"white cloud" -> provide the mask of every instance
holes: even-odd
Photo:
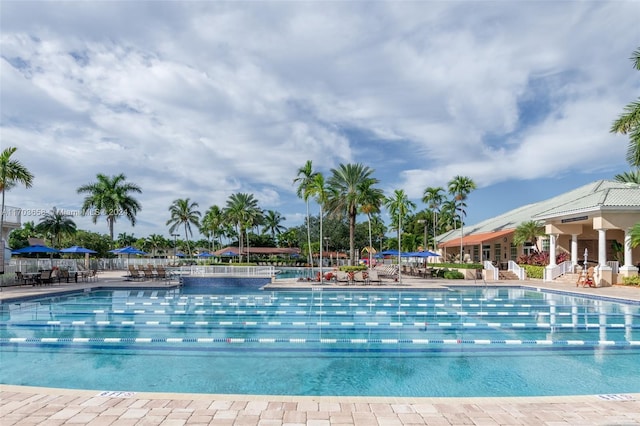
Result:
[[[323,173],[343,162],[362,162],[377,170],[384,188],[403,188],[417,201],[426,186],[443,185],[454,175],[467,174],[483,186],[514,180],[583,175],[588,171],[617,172],[624,166],[625,138],[608,134],[610,123],[637,91],[637,75],[627,58],[636,47],[638,3],[531,2],[514,4],[501,2],[249,3],[44,3],[16,2],[3,5],[0,66],[2,146],[19,146],[18,157],[36,174],[34,189],[14,189],[6,202],[25,207],[80,205],[76,187],[94,180],[96,173],[123,174],[144,189],[136,234],[165,233],[168,206],[176,197],[197,200],[203,213],[212,203],[223,205],[232,192],[252,192],[265,208],[284,212],[288,227],[303,222],[304,204],[295,198],[293,180],[298,167],[310,158]]]

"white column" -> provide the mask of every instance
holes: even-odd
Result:
[[[576,234],[572,234],[571,237],[571,262],[573,267],[575,268],[575,267],[578,263],[578,235]]]
[[[550,262],[549,266],[554,267],[552,266],[557,266],[556,261],[556,244],[557,234],[549,234],[550,242],[549,248],[550,258],[549,260]]]
[[[601,267],[606,266],[606,229],[598,229],[598,266]]]
[[[620,267],[620,271],[633,272],[633,273],[638,272],[638,268],[632,264],[632,259],[631,236],[631,229],[629,228],[625,230],[624,247],[624,265]]]

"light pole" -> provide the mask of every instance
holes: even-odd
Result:
[[[177,237],[181,234],[173,233],[170,235],[174,237],[174,261],[176,260],[177,256]]]
[[[329,237],[323,237],[325,244],[326,250],[325,248],[325,253],[329,254],[328,253],[328,247]],[[330,263],[329,266],[331,266]]]

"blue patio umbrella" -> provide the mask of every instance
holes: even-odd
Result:
[[[16,254],[30,254],[37,253],[35,254],[44,253],[58,253],[59,251],[57,249],[42,245],[34,245],[30,246],[15,250],[11,253]]]
[[[401,253],[401,257],[415,257],[422,258],[438,256],[440,255],[430,251],[419,251],[417,252],[411,252]]]
[[[393,255],[391,256],[397,256],[398,254],[398,250],[386,250],[379,253],[382,255],[385,256]]]
[[[131,254],[142,255],[146,255],[147,253],[136,248],[131,246],[126,246],[126,247],[110,250],[109,252],[116,254],[125,254],[129,255]]]
[[[176,256],[181,258],[187,256],[182,252],[176,252],[175,256]]]
[[[237,256],[237,253],[231,251],[227,251],[220,254],[223,256]]]
[[[202,257],[205,258],[209,257],[213,257],[214,255],[208,252],[202,252],[204,253],[200,253],[196,256],[198,257]]]
[[[93,250],[83,247],[75,245],[70,247],[66,248],[60,250],[60,253],[65,253],[84,254],[96,254],[97,252]]]

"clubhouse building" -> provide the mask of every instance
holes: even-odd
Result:
[[[452,255],[458,256],[462,245],[463,259],[469,262],[481,262],[491,270],[490,264],[500,269],[518,268],[515,262],[520,255],[532,253],[536,249],[528,244],[516,246],[513,239],[516,228],[524,222],[537,221],[543,225],[546,235],[538,238],[538,250],[549,252],[550,263],[545,270],[545,280],[550,281],[566,273],[573,272],[587,260],[587,264],[595,267],[596,286],[608,286],[621,281],[621,277],[637,275],[640,262],[640,246],[631,248],[631,227],[640,222],[640,185],[606,180],[599,180],[547,200],[523,206],[474,225],[466,225],[463,230],[455,229],[438,237],[438,247],[445,259]],[[556,255],[562,252],[567,253],[568,260],[560,265],[556,264]]]

